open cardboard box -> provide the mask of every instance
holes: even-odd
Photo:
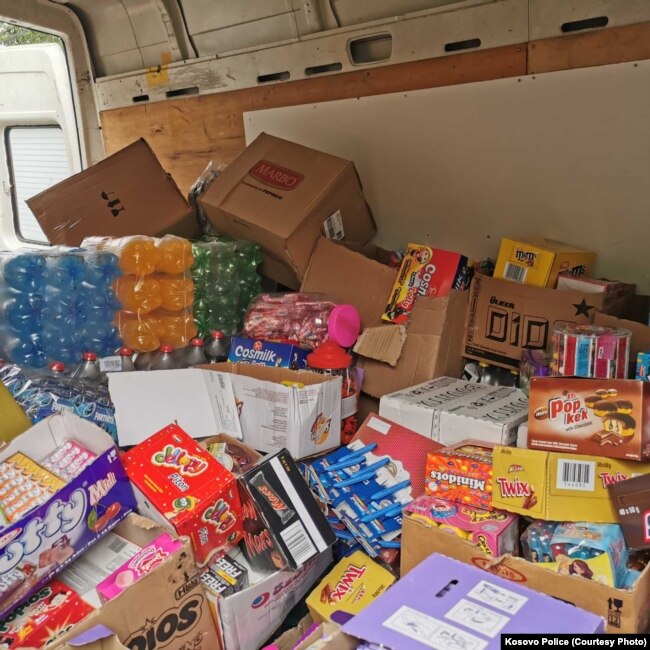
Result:
[[[486,570],[509,580],[516,582],[604,617],[607,625],[606,631],[612,633],[646,633],[650,624],[650,567],[646,567],[631,591],[611,587],[576,576],[560,575],[522,558],[507,555],[496,558],[484,554],[472,543],[405,514],[403,521],[401,563],[401,572],[403,576],[434,552],[439,553]]]
[[[399,270],[386,265],[387,252],[373,246],[359,247],[358,252],[349,247],[321,238],[317,243],[308,269],[301,287],[301,291],[322,293],[335,302],[353,304],[361,314],[362,328],[372,328],[371,332],[366,332],[355,351],[361,356],[358,364],[365,372],[362,391],[375,398],[443,375],[460,376],[463,366],[462,351],[463,331],[467,308],[468,292],[452,292],[449,296],[440,298],[418,297],[406,328],[382,322],[381,316],[386,306]]]

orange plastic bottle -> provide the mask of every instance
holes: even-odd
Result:
[[[181,313],[169,313],[160,316],[161,330],[160,338],[161,344],[171,345],[175,349],[186,346],[191,339],[196,336],[197,330],[194,321],[193,316],[191,312],[183,312]]]
[[[160,306],[165,310],[177,312],[192,307],[194,296],[194,284],[191,278],[181,275],[160,275],[158,277],[161,288],[161,297],[162,301]]]
[[[160,253],[153,238],[142,236],[123,237],[117,241],[117,249],[116,254],[118,255],[120,268],[125,273],[138,276],[148,275],[154,272],[160,259]]]
[[[163,303],[163,290],[161,281],[152,276],[144,276],[140,277],[125,275],[117,279],[115,283],[115,289],[116,295],[124,310],[146,314],[160,307]]]
[[[161,339],[160,335],[163,330],[160,318],[149,315],[142,315],[128,314],[125,312],[120,312],[119,320],[118,324],[123,341],[125,345],[139,352],[148,352],[156,350],[161,346]]]
[[[189,271],[193,263],[192,247],[190,242],[185,239],[171,235],[167,235],[158,241],[157,248],[159,255],[156,267],[157,272],[169,274],[180,274]]]

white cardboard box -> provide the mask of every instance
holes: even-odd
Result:
[[[450,445],[468,439],[472,439],[507,445],[515,442],[519,425],[528,419],[528,399],[522,391],[513,388],[489,386],[443,377],[413,387],[383,396],[380,401],[380,415],[444,445]]]
[[[199,438],[224,433],[245,441],[248,446],[263,452],[273,453],[285,448],[297,459],[332,449],[340,445],[341,396],[341,379],[310,372],[244,364],[221,363],[199,368],[129,373],[109,373],[109,390],[114,404],[120,447],[138,444],[174,421],[192,437]]]

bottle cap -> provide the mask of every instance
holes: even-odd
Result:
[[[221,331],[217,330],[213,330],[210,334],[212,338],[221,339],[225,337],[224,333]]]
[[[118,355],[123,356],[133,356],[133,351],[131,348],[127,347],[120,347],[118,351]]]
[[[66,369],[63,363],[58,361],[54,361],[49,364],[49,368],[51,371],[58,372],[62,372]]]
[[[196,337],[192,339],[191,338],[190,345],[197,347],[204,347],[204,340],[198,337]]]
[[[160,346],[160,352],[165,353],[169,353],[173,352],[173,346],[164,344]]]
[[[313,352],[306,356],[307,363],[311,368],[323,370],[328,369],[332,370],[349,368],[352,364],[352,356],[346,352],[339,344],[332,340],[326,340]]]
[[[97,359],[97,355],[93,352],[84,352],[82,355],[82,359],[85,361],[96,361]]]
[[[347,348],[353,345],[358,338],[361,328],[361,320],[359,312],[353,305],[347,304],[342,304],[334,307],[329,316],[328,321],[328,334],[329,338],[343,347]]]

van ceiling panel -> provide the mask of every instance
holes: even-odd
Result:
[[[374,0],[364,3],[357,0],[331,0],[330,6],[340,26],[356,25],[373,20],[383,19],[419,11],[431,9],[453,4],[459,4],[462,0]],[[494,0],[481,0],[488,3]]]

